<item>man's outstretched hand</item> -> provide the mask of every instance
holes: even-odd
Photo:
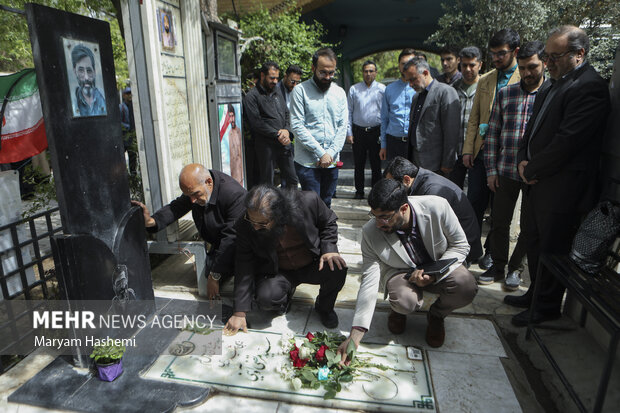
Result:
[[[318,270],[321,271],[326,263],[329,267],[332,272],[336,267],[341,270],[346,267],[346,263],[344,259],[340,255],[339,253],[324,253],[320,258]]]
[[[235,312],[229,319],[226,324],[224,328],[224,335],[235,335],[240,329],[247,334],[247,324],[245,314],[244,312]]]
[[[148,227],[152,227],[156,225],[156,221],[152,218],[148,209],[145,204],[142,203],[138,201],[132,200],[131,199],[131,204],[135,206],[138,206],[142,208],[144,218],[145,226]]]
[[[337,350],[337,355],[341,356],[340,365],[348,365],[352,362],[352,357],[350,357],[350,353],[355,353],[350,350],[357,349],[362,338],[365,333],[361,331],[356,329],[352,329],[350,335],[346,340],[341,343]]]

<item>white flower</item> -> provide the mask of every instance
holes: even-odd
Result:
[[[299,350],[299,358],[303,359],[307,359],[311,357],[312,355],[312,350],[309,348],[303,345],[302,345]]]
[[[292,387],[293,387],[295,391],[299,391],[301,389],[302,385],[302,381],[298,378],[296,377],[291,380]]]

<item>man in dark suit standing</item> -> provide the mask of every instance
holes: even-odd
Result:
[[[463,190],[450,180],[428,170],[418,167],[403,157],[397,157],[388,163],[383,174],[385,178],[394,179],[404,184],[408,189],[408,196],[431,195],[440,196],[448,201],[458,219],[470,246],[470,251],[465,263],[466,267],[474,260],[482,256],[481,236],[477,218],[472,206]]]
[[[225,326],[225,333],[233,334],[240,330],[247,330],[246,315],[252,308],[252,300],[261,310],[274,311],[283,314],[289,310],[291,299],[297,285],[304,283],[321,285],[314,307],[325,327],[334,329],[338,324],[338,317],[334,310],[336,298],[345,282],[347,267],[337,248],[338,234],[337,217],[314,191],[298,191],[291,189],[282,190],[269,185],[259,185],[250,190],[245,200],[246,214],[235,225],[237,232],[237,245],[235,265],[234,313]]]
[[[405,79],[416,92],[411,105],[408,135],[409,145],[409,159],[418,166],[448,177],[455,163],[460,139],[459,135],[460,127],[460,102],[456,90],[452,87],[434,80],[430,73],[430,67],[424,59],[416,57],[405,63],[403,72]]]
[[[586,60],[590,42],[585,32],[575,26],[562,26],[551,31],[540,59],[546,61],[551,80],[551,86],[540,92],[535,101],[532,115],[527,125],[517,158],[519,174],[529,188],[528,211],[526,219],[528,242],[528,260],[532,285],[524,296],[505,296],[505,303],[519,307],[529,308],[540,253],[568,253],[582,216],[593,207],[599,196],[597,177],[603,135],[610,106],[608,86]],[[541,273],[541,283],[536,312],[533,316],[533,322],[538,323],[559,318],[564,288],[548,270]],[[531,312],[527,310],[514,316],[511,323],[518,326],[526,326]]]

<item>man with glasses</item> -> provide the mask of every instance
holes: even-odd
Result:
[[[411,104],[415,92],[405,79],[404,66],[409,60],[415,57],[416,51],[410,48],[406,48],[401,51],[398,58],[398,66],[401,77],[399,80],[391,83],[386,87],[381,108],[381,147],[379,155],[381,160],[390,160],[397,156],[408,157],[408,135]]]
[[[290,65],[287,69],[284,76],[282,80],[279,81],[276,88],[280,93],[285,100],[287,108],[290,108],[290,96],[295,86],[301,83],[301,77],[303,73],[301,69],[298,65]]]
[[[499,30],[489,41],[489,55],[495,68],[481,77],[477,87],[468,122],[466,139],[463,145],[463,164],[469,169],[468,188],[468,197],[475,211],[481,229],[484,215],[489,203],[490,192],[487,185],[487,180],[484,162],[484,143],[488,127],[488,123],[493,103],[498,91],[503,87],[520,81],[520,76],[517,70],[516,56],[519,50],[520,40],[519,34],[511,28]],[[485,256],[478,262],[481,269],[488,270],[491,266],[493,261],[488,247]]]
[[[297,187],[298,181],[294,167],[291,141],[293,137],[290,130],[288,109],[283,97],[277,90],[277,85],[279,74],[279,68],[277,63],[270,61],[264,63],[261,68],[260,81],[255,88],[251,89],[246,96],[244,102],[248,123],[251,129],[255,148],[256,158],[260,160],[259,164],[259,183],[274,184],[274,161],[279,166],[283,186]]]
[[[528,309],[512,317],[512,324],[519,326],[526,326],[530,315],[534,324],[559,318],[564,287],[546,268],[537,274],[540,253],[568,254],[573,240],[583,215],[592,209],[599,198],[598,181],[598,167],[600,160],[602,141],[610,108],[610,99],[608,86],[586,59],[589,49],[589,38],[582,29],[572,26],[563,26],[550,31],[542,58],[547,64],[551,86],[536,97],[532,115],[527,125],[517,158],[519,174],[528,187],[526,226],[527,232],[527,254],[532,284],[524,296],[505,296],[505,302],[514,306],[528,308],[530,304],[536,277],[541,276],[536,312],[532,315]]]
[[[207,297],[211,299],[218,298],[220,283],[234,274],[234,266],[236,231],[233,226],[236,220],[242,216],[244,212],[243,199],[247,192],[238,182],[231,177],[217,170],[210,170],[199,164],[191,164],[183,167],[179,176],[179,186],[184,194],[159,210],[151,216],[147,206],[137,201],[130,201],[134,205],[140,206],[143,210],[144,220],[147,231],[154,233],[162,230],[191,211],[193,220],[200,235],[210,246],[207,252],[206,264],[207,284]]]
[[[363,257],[361,285],[358,294],[350,336],[338,349],[344,362],[347,354],[347,347],[351,339],[357,347],[364,334],[370,328],[379,289],[383,290],[391,305],[391,312],[388,318],[388,328],[394,334],[402,334],[405,330],[407,315],[419,310],[423,304],[423,295],[425,291],[438,294],[439,298],[431,305],[427,317],[426,341],[430,347],[442,347],[445,337],[444,320],[451,312],[471,303],[478,290],[474,276],[462,265],[469,250],[469,244],[456,216],[446,200],[436,196],[407,196],[408,190],[403,184],[391,179],[382,179],[371,190],[368,201],[371,210],[369,222],[364,225],[361,248]],[[446,259],[455,259],[445,272],[434,276],[424,272],[425,264]]]
[[[364,198],[366,156],[368,152],[372,172],[371,187],[381,178],[381,161],[379,157],[380,145],[381,107],[385,89],[385,85],[375,81],[377,70],[375,62],[368,60],[362,65],[363,81],[352,86],[349,90],[348,102],[349,116],[347,142],[352,144],[353,150],[355,170],[354,175],[356,192],[354,198],[359,200]]]
[[[346,94],[342,88],[332,83],[335,78],[337,60],[336,55],[331,48],[321,48],[313,55],[312,62],[313,77],[294,88],[291,97],[290,114],[292,130],[295,136],[295,151],[294,156],[296,172],[302,189],[315,191],[329,208],[337,183],[339,154],[344,144],[347,131],[348,113]]]
[[[337,245],[338,236],[337,217],[313,191],[280,190],[272,186],[260,185],[250,190],[245,200],[246,214],[235,226],[237,233],[237,247],[233,315],[226,324],[225,333],[233,334],[240,330],[247,331],[246,313],[252,309],[252,300],[262,310],[275,311],[281,314],[288,312],[295,287],[303,282],[320,286],[319,294],[315,302],[315,308],[324,326],[328,328],[337,328],[338,317],[334,310],[335,300],[345,281],[347,269],[344,259],[339,255]]]

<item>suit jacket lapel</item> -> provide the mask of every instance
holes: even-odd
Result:
[[[389,234],[381,232],[386,241],[404,262],[411,267],[414,267],[414,264],[409,256],[406,251],[399,238],[397,234],[393,233]]]
[[[427,93],[427,95],[420,112],[420,116],[418,122],[421,120],[427,108],[432,100],[435,99],[435,96],[437,92],[437,88],[435,84],[431,88]]]

